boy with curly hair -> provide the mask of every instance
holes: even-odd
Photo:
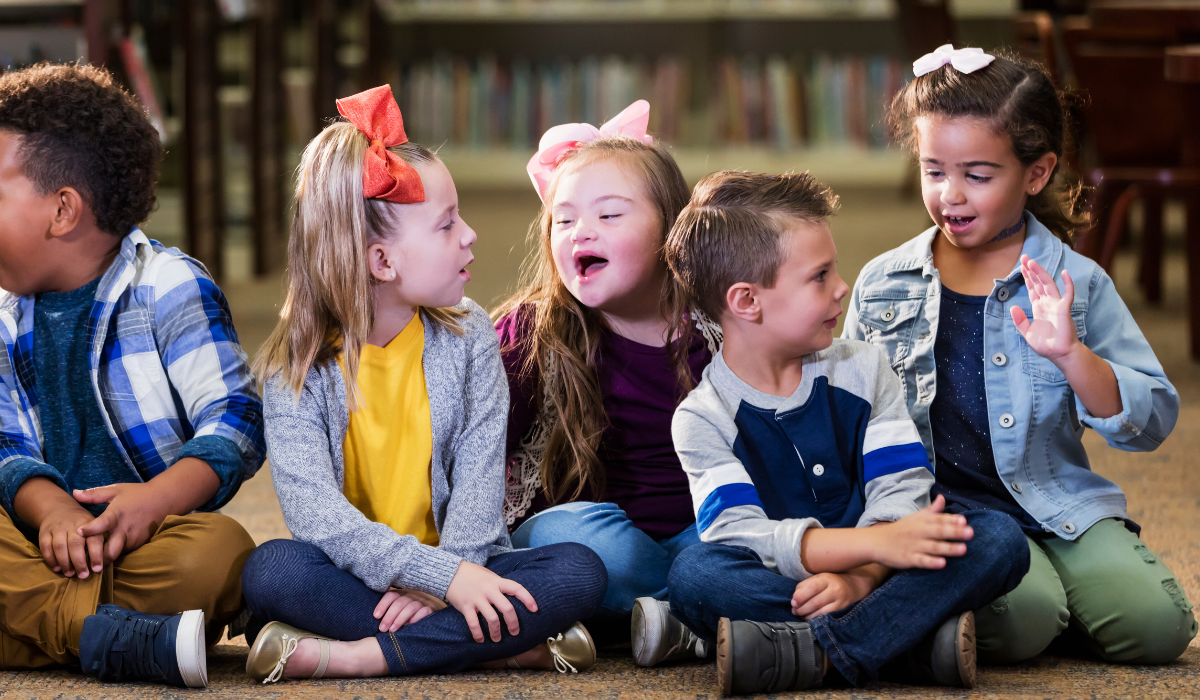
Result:
[[[100,68],[42,64],[0,76],[0,423],[0,669],[76,664],[103,680],[150,680],[197,688],[207,685],[205,639],[214,641],[243,608],[240,572],[255,544],[235,520],[210,512],[227,502],[264,459],[261,403],[223,295],[199,263],[148,238],[136,227],[153,209],[161,144],[143,109]]]

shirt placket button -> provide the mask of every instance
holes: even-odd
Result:
[[[1005,354],[998,352],[991,357],[993,363],[997,366],[1002,367],[1007,364],[1007,358]]]

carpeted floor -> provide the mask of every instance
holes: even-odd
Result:
[[[30,673],[0,673],[0,698],[168,698],[201,695],[226,698],[294,697],[399,698],[717,698],[715,669],[711,664],[692,663],[656,669],[637,669],[626,655],[608,651],[593,670],[573,677],[549,672],[491,671],[416,678],[290,682],[270,687],[254,686],[243,672],[247,648],[240,639],[223,641],[209,653],[209,689],[197,692],[142,684],[112,685],[95,683],[68,670]],[[1172,568],[1192,601],[1200,601],[1200,481],[1191,470],[1200,451],[1200,365],[1188,359],[1183,259],[1177,253],[1167,255],[1165,300],[1160,307],[1147,307],[1134,284],[1136,259],[1123,255],[1114,274],[1119,288],[1182,397],[1183,406],[1176,430],[1157,452],[1132,454],[1109,449],[1090,432],[1085,440],[1096,471],[1119,483],[1128,495],[1130,516],[1143,526],[1143,538]],[[862,691],[830,690],[801,697],[1079,698],[1200,697],[1200,642],[1195,642],[1180,660],[1163,667],[1122,667],[1103,664],[1080,654],[1065,642],[1033,662],[1010,667],[981,669],[979,687],[973,691],[878,684]],[[523,254],[525,226],[536,210],[536,199],[503,193],[463,193],[463,217],[479,231],[474,278],[467,293],[483,302],[495,301],[509,288]],[[842,212],[833,222],[843,276],[850,282],[869,258],[905,240],[926,225],[920,202],[898,200],[892,193],[845,192]],[[278,279],[226,286],[244,346],[253,353],[274,324],[281,286]],[[258,542],[287,535],[266,468],[245,484],[225,512],[241,521]]]

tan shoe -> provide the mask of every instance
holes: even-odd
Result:
[[[276,621],[263,626],[249,653],[246,664],[246,672],[254,681],[266,684],[282,681],[286,664],[298,647],[299,642],[304,639],[317,639],[320,644],[320,661],[310,679],[318,679],[322,677],[327,667],[329,659],[329,639],[303,631]]]
[[[565,631],[552,638],[547,638],[547,645],[553,658],[555,667],[561,674],[569,671],[573,673],[590,669],[595,663],[597,656],[596,647],[590,635],[584,626],[577,622]]]

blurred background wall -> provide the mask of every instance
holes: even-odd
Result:
[[[1011,49],[1044,62],[1060,85],[1090,95],[1074,104],[1083,144],[1068,155],[1069,176],[1093,187],[1090,202],[1105,214],[1077,246],[1111,266],[1117,251],[1137,250],[1138,283],[1151,303],[1162,298],[1161,259],[1184,249],[1186,185],[1187,87],[1164,79],[1163,62],[1170,47],[1200,40],[1200,3],[1182,0],[373,0],[0,0],[0,65],[11,69],[39,61],[82,60],[104,65],[141,98],[167,145],[156,210],[145,227],[151,236],[200,258],[236,299],[235,311],[249,351],[272,324],[278,303],[294,168],[304,144],[336,113],[334,99],[383,83],[391,83],[411,138],[440,151],[460,190],[464,218],[480,233],[468,294],[488,306],[513,288],[527,248],[524,234],[539,205],[523,168],[544,129],[576,120],[599,124],[639,97],[651,101],[651,133],[671,144],[689,183],[720,167],[770,171],[809,170],[848,197],[834,229],[841,229],[842,273],[851,282],[864,262],[927,226],[910,157],[890,144],[881,119],[886,102],[911,75],[911,61],[942,43]],[[1142,129],[1132,119],[1154,104],[1159,125]],[[1121,103],[1129,84],[1150,92]],[[1150,148],[1133,137],[1154,132],[1159,144]],[[1105,50],[1126,57],[1104,65]]]

